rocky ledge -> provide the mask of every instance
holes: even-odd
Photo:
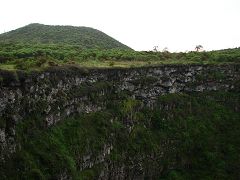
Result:
[[[219,90],[224,91],[239,91],[240,83],[240,64],[233,65],[167,65],[155,67],[134,68],[124,69],[85,69],[73,67],[52,67],[43,72],[33,72],[29,73],[20,71],[14,72],[0,70],[0,141],[1,159],[6,155],[3,154],[10,154],[15,151],[16,147],[15,140],[15,128],[16,124],[29,114],[34,113],[45,117],[45,126],[48,127],[53,125],[62,119],[74,113],[86,113],[98,111],[106,108],[106,101],[111,97],[119,100],[123,94],[126,94],[134,99],[140,100],[148,107],[154,106],[154,103],[159,95],[170,93],[192,92],[215,91]]]

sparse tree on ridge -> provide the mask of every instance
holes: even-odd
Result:
[[[154,52],[158,52],[158,46],[154,46],[153,49]]]
[[[201,45],[197,45],[195,48],[196,51],[198,52],[203,49],[203,46]]]
[[[169,52],[168,49],[168,47],[166,47],[161,51],[164,52]]]

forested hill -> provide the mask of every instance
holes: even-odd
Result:
[[[73,45],[77,45],[83,48],[88,48],[109,49],[122,49],[127,50],[132,49],[104,33],[98,30],[92,28],[86,27],[62,26],[43,25],[43,24],[34,23],[6,33],[0,34],[0,42],[10,43],[14,43],[43,44],[54,44]]]

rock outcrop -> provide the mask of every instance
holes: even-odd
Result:
[[[224,91],[239,91],[240,77],[240,65],[166,65],[164,66],[139,68],[121,69],[83,69],[72,67],[63,67],[51,68],[43,72],[36,72],[28,73],[20,71],[16,72],[0,71],[0,144],[1,160],[15,152],[17,144],[15,142],[15,127],[18,122],[23,120],[29,114],[34,113],[45,117],[45,127],[51,126],[68,116],[75,113],[88,113],[102,110],[106,108],[106,102],[111,95],[115,98],[120,98],[119,94],[126,93],[134,99],[141,100],[147,107],[152,107],[158,96],[169,93],[213,91],[219,90]],[[89,157],[83,157],[82,168],[91,166],[88,161]],[[105,148],[107,152],[111,150],[111,146]]]

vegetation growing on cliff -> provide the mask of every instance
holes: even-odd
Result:
[[[110,100],[106,110],[96,113],[77,115],[67,119],[49,129],[44,129],[44,124],[40,116],[33,114],[17,125],[17,140],[22,146],[13,157],[7,161],[7,165],[1,167],[0,176],[4,179],[11,177],[14,179],[55,179],[61,176],[70,176],[76,179],[93,179],[100,176],[102,170],[114,172],[117,167],[123,167],[124,171],[128,177],[134,177],[145,172],[145,178],[178,179],[238,179],[240,176],[239,171],[240,133],[239,128],[240,124],[239,107],[240,98],[238,93],[217,92],[213,93],[171,94],[159,97],[156,106],[150,108],[143,106],[142,102],[130,98],[126,95],[122,95],[120,100]],[[109,170],[101,161],[96,162],[103,157],[109,165]],[[87,167],[81,167],[84,163]]]

